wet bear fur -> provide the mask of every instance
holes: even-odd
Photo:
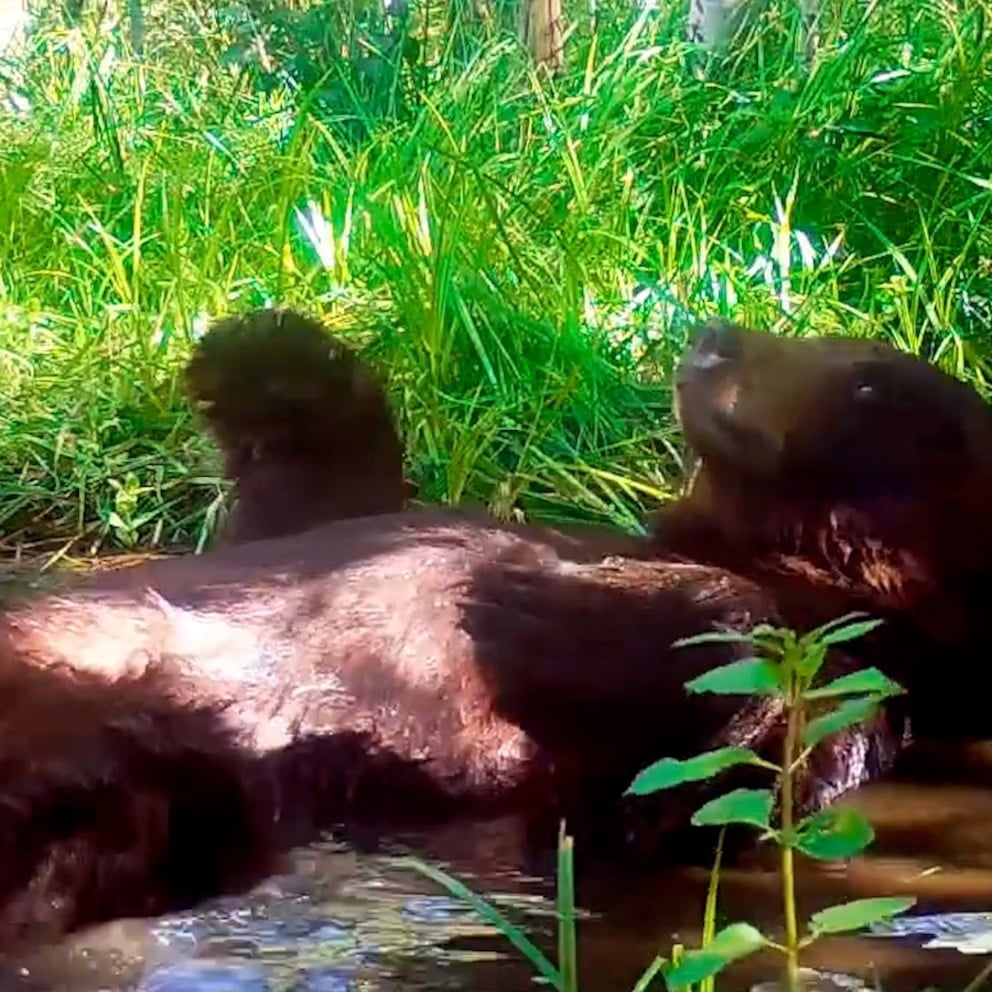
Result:
[[[233,508],[223,533],[227,540],[242,541],[296,533],[330,520],[400,511],[417,490],[404,478],[404,448],[383,388],[370,368],[314,318],[287,309],[266,309],[217,320],[198,344],[185,372],[186,390],[224,454],[225,474],[233,483]]]
[[[385,830],[443,818],[520,812],[545,846],[553,844],[559,816],[566,816],[586,855],[632,838],[678,858],[684,851],[669,836],[702,800],[698,790],[627,803],[620,796],[637,771],[660,756],[686,756],[721,743],[745,743],[776,757],[782,724],[773,702],[684,694],[684,681],[749,651],[745,644],[674,650],[675,639],[716,627],[743,630],[762,620],[788,621],[793,608],[808,607],[808,575],[794,568],[801,591],[792,601],[789,571],[780,583],[775,572],[697,563],[682,537],[698,529],[702,557],[714,552],[704,541],[718,536],[707,517],[690,512],[649,541],[506,525],[463,513],[419,510],[344,519],[276,537],[229,542],[200,556],[158,561],[88,577],[69,591],[9,605],[0,619],[0,654],[16,700],[20,679],[45,689],[23,692],[16,713],[17,747],[8,745],[0,778],[0,942],[68,929],[116,916],[157,912],[244,884],[269,871],[280,852],[330,826],[362,824]],[[808,809],[886,771],[902,742],[901,715],[886,710],[872,725],[827,741],[806,773],[801,795]],[[690,427],[721,407],[723,393],[681,390],[679,410],[695,449],[704,449]],[[298,519],[321,519],[324,488],[300,487]],[[962,431],[975,430],[975,407],[962,396],[946,417]],[[916,654],[883,659],[892,677],[912,682]],[[335,464],[324,447],[320,470],[348,480],[348,448]],[[231,453],[242,436],[215,418],[213,429]],[[247,437],[280,436],[276,403],[263,430],[247,429]],[[838,653],[828,663],[832,673],[849,670],[857,660]],[[801,342],[798,348],[823,348],[826,362],[846,345]],[[790,435],[803,429],[801,404],[788,410]],[[779,360],[778,339],[766,334],[769,369]],[[278,457],[289,487],[301,465]],[[267,488],[251,489],[261,509]]]
[[[864,610],[886,622],[855,649],[863,659],[900,672],[908,689],[915,737],[979,739],[992,732],[984,699],[989,684],[985,608],[992,571],[992,530],[986,521],[992,501],[992,410],[970,386],[926,362],[882,342],[836,337],[802,339],[757,332],[716,320],[699,329],[677,375],[677,405],[685,439],[698,460],[695,484],[687,498],[660,511],[652,541],[658,554],[674,553],[749,577],[774,596],[791,623],[808,627],[852,609]]]

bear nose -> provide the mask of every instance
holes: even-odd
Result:
[[[699,370],[713,367],[735,359],[740,355],[740,336],[734,324],[720,319],[713,319],[696,326],[690,334],[690,347],[684,358],[684,362],[687,367]]]

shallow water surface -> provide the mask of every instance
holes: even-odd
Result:
[[[97,928],[5,966],[0,985],[5,992],[348,992],[352,990],[459,990],[511,992],[533,988],[531,969],[499,935],[425,879],[399,866],[396,852],[364,854],[331,840],[298,851],[287,874],[267,881],[246,896],[221,900],[199,910],[150,921],[125,921]],[[992,909],[992,749],[977,748],[954,766],[963,784],[888,783],[864,790],[852,800],[866,812],[879,833],[872,854],[846,865],[808,868],[801,877],[801,910],[805,915],[833,902],[875,895],[916,894],[919,912]],[[698,939],[707,876],[699,871],[592,873],[582,879],[577,899],[588,913],[578,928],[582,987],[593,992],[627,991],[657,951],[680,939],[690,945]],[[547,950],[554,948],[553,877],[533,878],[519,872],[517,824],[505,821],[485,824],[459,824],[408,839],[415,851],[441,862],[478,892],[499,896],[500,906]],[[807,959],[814,967],[856,974],[893,992],[926,988],[962,989],[986,959],[949,950],[924,950],[919,939],[855,937],[824,941]],[[724,873],[721,900],[722,920],[745,919],[774,933],[779,917],[779,879],[766,858]],[[735,992],[772,975],[773,959],[759,958],[734,968],[718,986],[719,992]]]

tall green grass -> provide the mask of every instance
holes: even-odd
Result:
[[[350,85],[333,64],[311,89],[260,85],[251,68],[231,64],[224,26],[195,7],[173,4],[136,61],[116,31],[44,23],[22,68],[31,114],[0,120],[0,532],[34,538],[83,536],[108,546],[197,545],[207,538],[221,493],[214,454],[184,404],[176,379],[199,322],[214,314],[275,301],[317,310],[382,370],[408,440],[411,470],[428,500],[481,503],[503,517],[600,520],[635,529],[645,508],[673,494],[681,479],[667,380],[690,319],[716,311],[795,333],[834,331],[890,338],[985,386],[992,289],[992,46],[984,44],[990,2],[834,2],[828,6],[822,55],[809,74],[799,70],[789,22],[772,8],[758,31],[705,73],[681,41],[681,7],[639,14],[634,4],[601,6],[595,24],[574,5],[566,75],[552,81],[534,71],[513,41],[492,30],[472,43],[437,43],[429,67],[403,76],[405,98],[384,107]]]

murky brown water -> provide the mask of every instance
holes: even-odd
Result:
[[[198,911],[154,921],[126,921],[102,927],[3,967],[0,988],[14,992],[124,992],[338,992],[379,989],[523,992],[534,982],[528,965],[496,934],[427,881],[397,866],[395,854],[357,854],[344,845],[330,841],[298,852],[291,874],[268,881],[246,897],[225,900]],[[972,749],[968,763],[952,762],[961,784],[888,783],[865,790],[852,800],[867,813],[879,834],[872,854],[843,867],[805,869],[801,879],[802,911],[807,914],[833,902],[873,895],[915,893],[921,912],[992,909],[992,746]],[[682,871],[672,873],[592,874],[582,880],[578,901],[592,911],[578,929],[582,988],[602,992],[628,990],[658,949],[698,940],[706,881],[704,872]],[[547,949],[554,948],[553,878],[529,878],[517,871],[515,824],[460,824],[411,839],[421,853],[440,860],[477,891],[499,896],[503,908]],[[858,974],[893,992],[926,988],[962,989],[986,960],[949,950],[927,950],[909,939],[847,938],[822,943],[807,958],[812,966]],[[778,921],[778,874],[757,864],[724,873],[721,904],[724,919],[746,919],[773,931]],[[765,957],[739,966],[717,986],[723,992],[734,992],[770,975],[773,962]]]

